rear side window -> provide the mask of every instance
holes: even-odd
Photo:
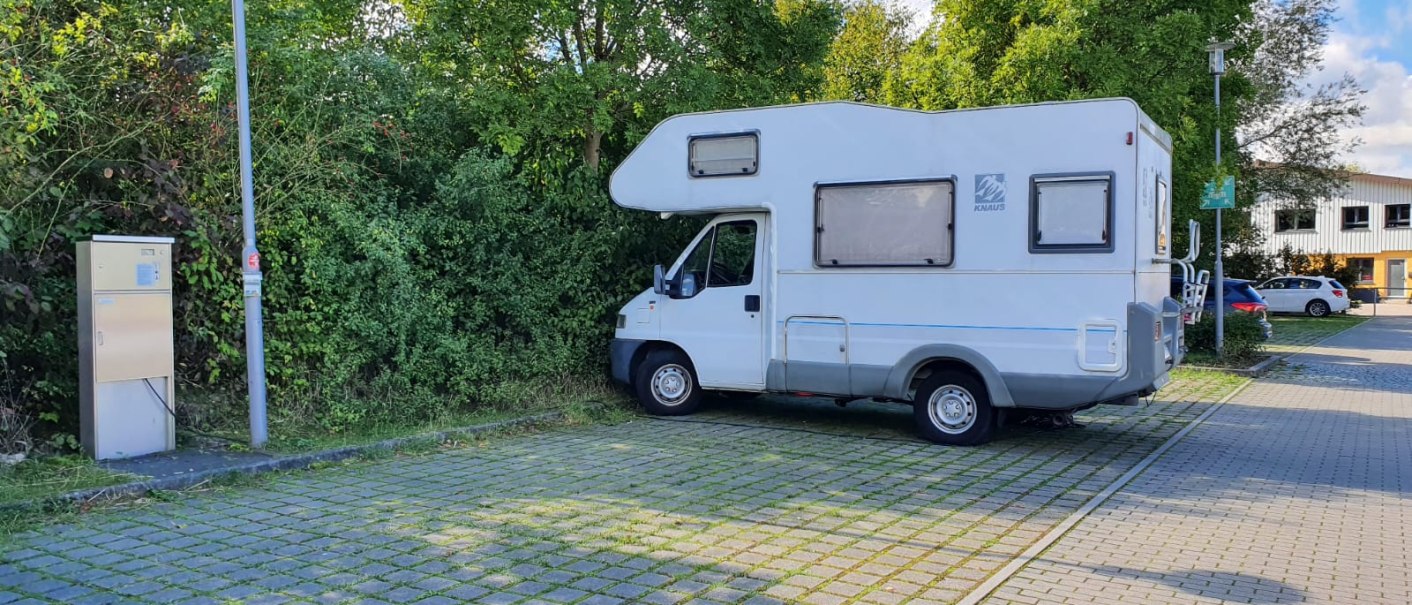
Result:
[[[1031,225],[1030,250],[1036,253],[1055,253],[1072,252],[1079,253],[1112,251],[1113,199],[1111,172],[1086,174],[1040,175],[1032,177],[1030,219]]]
[[[1248,283],[1235,284],[1227,288],[1227,293],[1232,294],[1232,300],[1243,300],[1249,302],[1264,302],[1263,297]],[[1238,296],[1239,299],[1233,298]]]
[[[952,263],[954,192],[953,180],[858,183],[821,185],[816,188],[815,262],[819,266],[948,266]]]
[[[1156,182],[1156,230],[1155,251],[1159,256],[1168,253],[1169,243],[1169,222],[1170,216],[1168,195],[1168,186],[1159,175]]]
[[[1332,280],[1329,282],[1333,289],[1340,290],[1344,290],[1348,289],[1339,282],[1335,280]]]

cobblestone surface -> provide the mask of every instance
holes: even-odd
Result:
[[[1412,603],[1412,557],[1406,547],[1412,532],[1412,318],[1381,318],[1366,323],[1292,358],[1288,367],[1241,392],[1152,466],[998,590],[987,603]]]
[[[1049,432],[1007,427],[994,444],[976,448],[944,448],[916,440],[906,408],[869,404],[840,409],[827,402],[715,402],[707,412],[685,420],[646,419],[612,426],[578,427],[494,440],[490,444],[280,476],[257,486],[186,497],[136,510],[98,512],[10,538],[0,552],[0,601],[79,603],[670,603],[865,603],[955,601],[1200,413],[1233,385],[1219,375],[1188,374],[1174,382],[1158,403],[1137,407],[1101,407],[1080,416],[1089,428]]]

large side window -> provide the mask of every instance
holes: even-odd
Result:
[[[816,265],[821,266],[948,266],[952,263],[953,238],[954,181],[946,180],[857,183],[821,185],[816,188]]]
[[[747,285],[753,282],[755,261],[755,249],[757,226],[756,221],[744,220],[718,224],[701,239],[682,264],[675,278],[682,281],[690,279],[694,287],[693,292],[698,293],[703,289]]]
[[[1030,247],[1032,252],[1101,252],[1113,250],[1112,229],[1113,198],[1111,173],[1097,174],[1049,175],[1033,177],[1031,195],[1031,222]]]

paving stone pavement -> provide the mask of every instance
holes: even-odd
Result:
[[[986,603],[1412,603],[1412,558],[1407,545],[1412,536],[1412,318],[1383,318],[1367,322],[1290,359],[1288,368],[1258,381],[1234,397],[1138,477],[992,594]]]
[[[571,427],[430,453],[276,476],[254,486],[186,496],[134,509],[99,511],[12,537],[0,547],[0,602],[129,603],[669,603],[863,603],[954,602],[1189,422],[1231,387],[1230,380],[1195,373],[1174,382],[1158,403],[1137,407],[1102,406],[1082,415],[1086,429],[1044,432],[1022,427],[1006,428],[994,444],[976,448],[946,448],[919,442],[911,433],[911,413],[904,407],[867,404],[840,409],[827,402],[714,402],[707,412],[685,420],[646,419],[610,426]]]

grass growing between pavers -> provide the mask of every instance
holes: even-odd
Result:
[[[316,462],[307,469],[274,472],[274,476],[297,475],[312,470],[322,470],[464,447],[486,447],[500,439],[529,435],[549,429],[595,424],[608,425],[629,421],[636,416],[626,399],[610,392],[597,399],[567,404],[557,408],[565,414],[562,419],[548,424],[504,428],[470,437],[441,440],[430,437],[420,439],[417,435],[520,418],[526,414],[494,413],[458,416],[444,424],[431,423],[390,427],[331,438],[325,441],[306,443],[303,449],[291,446],[282,453],[323,450],[352,445],[375,444],[389,439],[408,438],[396,448],[369,448],[353,458],[335,462]],[[0,504],[33,503],[89,488],[105,487],[142,479],[133,475],[107,471],[90,460],[74,456],[52,456],[28,461],[8,469],[0,469]],[[139,498],[90,502],[50,502],[37,507],[0,511],[0,546],[11,535],[45,525],[72,520],[79,513],[103,511],[123,512],[185,497],[255,487],[266,479],[266,475],[230,474],[181,491],[155,491]]]
[[[813,422],[768,420],[778,410],[767,403],[721,403],[696,423],[643,420],[502,435],[449,447],[438,445],[327,466],[315,472],[289,472],[189,493],[158,496],[18,536],[0,564],[0,589],[50,601],[63,590],[103,592],[139,601],[216,599],[413,602],[430,596],[464,602],[579,601],[596,597],[603,602],[669,602],[692,599],[726,602],[945,602],[957,599],[1146,454],[1239,382],[1219,373],[1179,372],[1154,404],[1131,407],[1101,406],[1080,414],[1090,428],[1059,431],[1007,429],[994,444],[975,448],[943,448],[911,437],[905,406],[840,410],[827,401],[803,409]],[[866,438],[851,432],[859,422],[879,422]]]

